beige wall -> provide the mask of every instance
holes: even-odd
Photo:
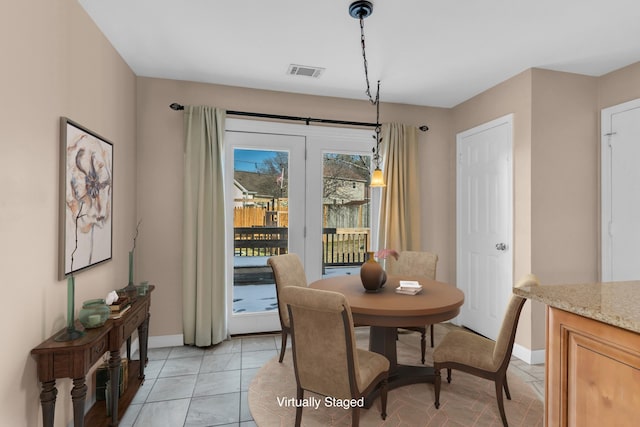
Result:
[[[601,109],[609,107],[629,101],[640,98],[640,61],[605,75],[598,79],[598,115]]]
[[[598,214],[597,78],[574,74],[534,69],[532,75],[533,99],[532,103],[531,184],[532,211],[531,254],[532,271],[546,284],[594,282],[598,279]],[[545,312],[541,304],[532,305],[531,318],[531,349],[541,349],[545,347]]]
[[[182,334],[181,305],[182,186],[183,160],[182,154],[183,134],[183,114],[169,109],[169,103],[176,102],[187,105],[208,105],[233,110],[370,122],[375,120],[375,109],[366,101],[360,101],[257,90],[216,85],[148,78],[138,78],[137,87],[138,117],[138,213],[144,224],[140,245],[138,267],[139,275],[157,285],[153,303],[150,332],[151,336]],[[431,130],[419,134],[420,144],[421,180],[424,184],[422,203],[424,214],[422,237],[425,248],[442,253],[438,274],[440,279],[447,281],[455,265],[452,256],[450,226],[449,160],[451,156],[451,130],[449,112],[442,109],[382,103],[381,108],[382,121],[396,121],[415,125],[428,124]]]
[[[0,426],[36,426],[42,424],[35,362],[29,350],[66,325],[67,282],[57,280],[59,117],[66,116],[114,142],[114,201],[113,260],[76,276],[76,308],[86,299],[105,296],[109,290],[125,285],[127,274],[127,252],[135,223],[135,76],[97,29],[75,0],[34,0],[26,2],[3,2],[0,29],[0,51],[3,57],[0,72],[0,131],[0,267],[4,307],[0,312],[0,326],[3,343],[0,370]],[[72,418],[69,380],[60,380],[55,425],[66,426]]]
[[[593,77],[537,69],[533,71],[532,146],[532,268],[542,282],[546,284],[595,281],[598,277],[597,242],[598,145],[597,130],[598,119],[597,104],[597,79]]]

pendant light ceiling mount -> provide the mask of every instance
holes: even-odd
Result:
[[[349,7],[349,12],[350,16],[356,19],[366,18],[372,14],[373,10],[373,5],[370,1],[360,0],[361,1],[356,1],[352,3]]]

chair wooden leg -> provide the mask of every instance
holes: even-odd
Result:
[[[381,419],[386,420],[387,415],[386,411],[387,407],[388,382],[386,379],[381,382],[380,387],[380,391],[381,413]]]
[[[450,383],[451,381],[451,368],[447,368],[447,382]]]
[[[502,421],[504,427],[508,427],[508,425],[504,408],[503,396],[502,393],[503,385],[502,381],[496,379],[495,383],[495,387],[498,406],[498,407]]]
[[[359,427],[359,421],[360,409],[358,406],[354,406],[352,409],[352,427]]]
[[[440,404],[439,399],[440,395],[441,381],[440,369],[436,368],[435,371],[434,385],[435,399],[434,406],[435,404],[436,409],[439,409]]]
[[[296,409],[295,426],[296,427],[300,427],[301,423],[301,419],[303,406],[302,405],[298,405]],[[303,389],[298,386],[297,389],[297,398],[299,402],[302,401],[304,392]]]
[[[286,333],[283,329],[281,336],[281,350],[279,358],[279,362],[282,363],[286,349],[287,337],[287,331]]]
[[[506,375],[505,373],[503,385],[506,397],[509,400],[511,400],[511,397],[510,392],[508,386]]]
[[[421,361],[423,365],[425,363],[426,343],[426,327],[421,330]]]
[[[434,326],[432,323],[430,326],[430,342],[431,348],[434,348]],[[422,358],[424,359],[424,357]],[[424,364],[424,360],[423,361]]]

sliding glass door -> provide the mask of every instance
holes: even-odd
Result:
[[[321,143],[308,143],[307,178],[308,194],[314,196],[307,200],[307,224],[311,225],[307,240],[307,251],[313,258],[323,260],[318,263],[308,263],[307,274],[315,278],[346,274],[359,274],[359,267],[365,260],[365,255],[377,238],[377,230],[372,229],[372,225],[377,223],[379,200],[379,191],[369,187],[372,156],[370,138],[358,132],[353,139],[345,135],[335,135],[321,139]]]
[[[297,253],[303,262],[309,283],[326,275],[356,273],[374,237],[370,226],[376,210],[371,207],[376,198],[368,186],[373,142],[370,131],[351,130],[228,119],[225,137],[225,173],[227,220],[227,275],[229,332],[235,334],[280,330],[275,285],[271,270],[266,263],[269,257],[289,253]]]
[[[227,130],[225,138],[226,177],[228,273],[227,277],[229,326],[231,334],[271,331],[280,329],[275,288],[271,269],[267,264],[267,259],[271,256],[289,253],[302,253],[304,236],[304,137]]]

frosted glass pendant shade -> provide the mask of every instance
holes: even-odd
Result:
[[[379,168],[377,168],[373,171],[371,179],[370,187],[386,187],[386,185],[384,181],[382,170]]]

